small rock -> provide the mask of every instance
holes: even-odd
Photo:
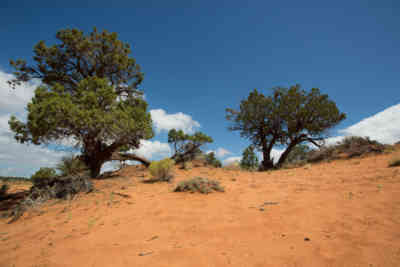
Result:
[[[260,211],[265,211],[265,209],[263,208],[259,208]]]
[[[154,252],[142,252],[137,255],[139,256],[144,256],[152,254]]]
[[[310,238],[306,237],[305,236],[304,241],[308,242],[309,240],[310,242]]]

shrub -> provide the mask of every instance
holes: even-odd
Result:
[[[212,166],[218,168],[222,167],[222,163],[215,157],[215,153],[214,152],[210,152],[205,155],[205,159],[207,164]]]
[[[41,179],[46,178],[52,178],[57,176],[56,171],[54,168],[43,167],[41,168],[31,176],[31,179],[33,183],[34,184],[39,183]]]
[[[159,161],[155,161],[150,164],[149,169],[150,173],[153,177],[155,179],[159,181],[167,181],[169,182],[172,178],[173,177],[172,173],[172,169],[175,163],[175,161],[169,158],[165,158],[165,159]]]
[[[0,188],[0,200],[4,198],[5,198],[6,194],[7,196],[7,192],[9,189],[9,185],[7,184],[3,184]]]
[[[392,159],[389,163],[389,167],[396,167],[400,166],[400,157],[396,157]]]
[[[199,192],[205,194],[212,193],[210,192],[215,191],[224,192],[224,188],[220,185],[218,181],[212,180],[205,178],[200,177],[196,177],[191,179],[183,181],[182,181],[175,187],[174,192],[183,192],[188,191],[192,193],[197,192]]]
[[[66,176],[86,174],[87,171],[88,173],[88,169],[85,164],[79,157],[71,155],[72,156],[67,156],[62,158],[61,161],[57,164],[56,168],[60,171],[61,175],[62,176]]]
[[[187,161],[183,162],[182,169],[187,170],[189,170],[193,168],[193,166],[192,162],[185,162]]]
[[[377,141],[373,140],[372,140],[368,137],[350,136],[345,138],[335,146],[342,153],[347,153],[349,158],[360,156],[367,153],[371,153],[374,152],[379,153],[383,153],[385,149],[385,146]]]

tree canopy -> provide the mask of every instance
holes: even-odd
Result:
[[[272,89],[271,95],[265,95],[259,92],[255,89],[250,94],[247,99],[241,101],[239,110],[228,108],[226,118],[233,123],[228,127],[232,131],[239,131],[241,136],[250,140],[255,147],[263,152],[262,169],[269,169],[282,166],[290,152],[296,145],[309,142],[319,146],[319,142],[327,137],[327,130],[335,126],[347,117],[345,114],[340,112],[334,102],[328,98],[328,95],[322,94],[318,88],[313,88],[308,92],[300,88],[300,84],[286,88],[279,87]],[[272,148],[277,145],[285,146],[285,150],[279,159],[274,167],[274,160],[271,156]]]
[[[178,163],[190,160],[193,160],[195,156],[201,153],[200,147],[208,143],[212,143],[213,139],[205,134],[201,132],[197,132],[192,135],[186,134],[181,130],[171,129],[168,134],[168,143],[172,144],[174,150],[174,154],[171,158],[175,160]]]
[[[8,81],[12,87],[33,79],[39,79],[42,83],[35,91],[34,97],[27,106],[28,116],[26,122],[22,122],[13,116],[9,121],[10,128],[15,134],[15,139],[21,143],[46,144],[59,140],[72,139],[81,149],[83,160],[90,170],[92,177],[98,177],[103,163],[111,159],[114,152],[125,151],[139,147],[141,139],[148,139],[153,137],[152,121],[139,86],[143,79],[143,75],[134,58],[130,57],[130,46],[119,40],[117,34],[105,31],[99,32],[95,29],[87,35],[76,29],[67,29],[57,32],[56,37],[59,43],[48,47],[43,40],[34,46],[33,65],[28,65],[25,60],[9,61],[16,70],[15,79]]]

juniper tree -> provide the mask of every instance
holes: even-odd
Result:
[[[168,134],[168,143],[172,144],[174,150],[174,154],[171,158],[175,160],[178,163],[194,159],[195,156],[202,153],[200,147],[208,143],[212,143],[213,139],[209,136],[201,132],[197,132],[192,135],[186,134],[181,130],[171,129]]]
[[[296,85],[289,88],[284,88],[278,87],[273,89],[271,95],[265,95],[255,90],[251,92],[247,99],[241,101],[239,110],[230,109],[226,109],[227,114],[226,118],[232,122],[229,128],[232,131],[239,131],[241,136],[250,140],[254,146],[263,153],[262,169],[269,169],[282,166],[292,149],[298,145],[309,142],[319,146],[319,142],[327,137],[327,130],[335,126],[345,119],[346,115],[340,112],[334,102],[328,98],[327,94],[321,94],[320,89],[314,88],[307,92]],[[286,146],[275,167],[271,154],[272,148],[277,145]]]
[[[258,168],[259,162],[258,164],[258,159],[255,152],[254,146],[250,145],[244,150],[242,154],[242,158],[240,162],[240,167],[243,169],[250,170],[254,170]]]
[[[28,115],[26,122],[19,121],[14,115],[9,121],[10,128],[15,134],[15,139],[22,143],[32,143],[36,145],[47,144],[66,139],[73,140],[82,152],[81,158],[90,170],[92,177],[97,177],[104,162],[111,160],[114,152],[125,151],[139,147],[141,139],[148,139],[153,136],[152,121],[139,86],[143,79],[143,74],[135,59],[130,56],[131,50],[129,45],[119,40],[117,34],[105,31],[99,32],[95,29],[88,35],[77,29],[67,29],[58,31],[56,37],[59,43],[49,46],[43,41],[38,42],[34,47],[34,55],[32,65],[28,64],[25,60],[20,59],[9,62],[15,69],[15,79],[9,81],[10,85],[14,87],[32,79],[40,79],[41,85],[36,89],[32,99],[27,106]]]

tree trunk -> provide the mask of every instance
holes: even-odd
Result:
[[[95,159],[91,159],[89,163],[87,163],[88,167],[90,171],[90,174],[91,178],[97,178],[100,174],[101,168],[104,162],[102,160],[94,158]]]
[[[109,159],[105,161],[117,160],[121,161],[128,160],[138,161],[140,162],[147,167],[149,166],[151,162],[145,158],[138,156],[134,154],[122,153],[114,152]]]
[[[280,158],[277,164],[276,163],[276,167],[280,168],[283,165],[292,149],[299,143],[297,142],[291,142],[284,152],[283,153]]]

